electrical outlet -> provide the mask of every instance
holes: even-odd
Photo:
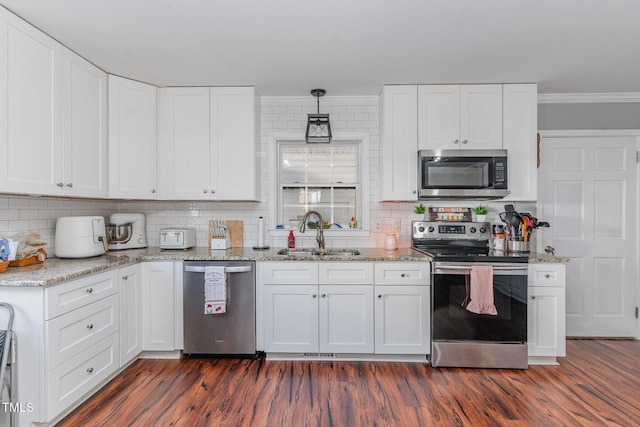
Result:
[[[380,219],[376,219],[374,222],[374,232],[382,232],[382,220]]]
[[[392,226],[394,230],[399,230],[401,226],[401,221],[398,219],[394,219],[392,223]]]

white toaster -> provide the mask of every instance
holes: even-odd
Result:
[[[196,234],[194,228],[186,227],[174,227],[170,228],[164,228],[160,230],[159,243],[159,247],[162,249],[188,249],[194,247],[196,244]]]

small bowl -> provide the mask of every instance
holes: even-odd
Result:
[[[300,226],[301,222],[302,221],[298,220],[291,219],[290,221],[289,219],[289,224],[292,229],[298,229]]]

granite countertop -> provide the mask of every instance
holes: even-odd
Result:
[[[0,286],[29,286],[44,287],[75,279],[84,276],[144,261],[185,261],[189,260],[204,261],[238,260],[267,261],[357,261],[365,262],[400,261],[414,262],[431,261],[431,257],[420,253],[410,248],[402,248],[391,251],[375,248],[358,248],[361,254],[354,256],[317,256],[313,255],[293,256],[277,255],[277,251],[282,248],[273,248],[266,250],[255,250],[251,248],[233,248],[226,250],[210,250],[206,248],[195,248],[187,250],[162,250],[156,246],[151,248],[116,251],[111,251],[104,255],[89,258],[77,259],[70,259],[48,258],[41,264],[24,267],[9,267],[5,273],[0,273]]]
[[[531,252],[529,255],[529,263],[567,263],[571,260],[569,258],[546,254],[540,253]]]

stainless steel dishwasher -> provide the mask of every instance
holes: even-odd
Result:
[[[227,355],[256,357],[256,317],[255,263],[244,261],[185,261],[183,274],[184,342],[184,353],[202,355]],[[204,274],[206,266],[226,266],[227,280],[227,305],[225,313],[213,314],[204,314]]]

